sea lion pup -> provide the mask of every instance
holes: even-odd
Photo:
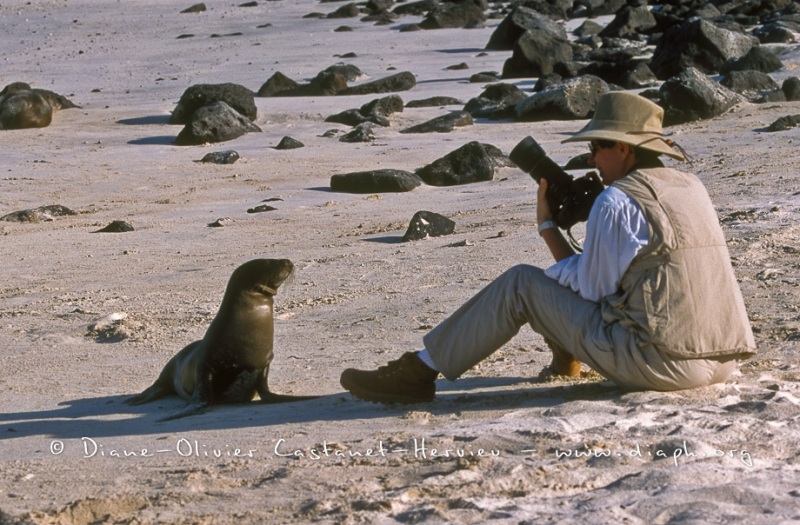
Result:
[[[269,391],[268,382],[269,367],[273,357],[273,298],[278,288],[293,272],[293,263],[286,259],[255,259],[241,265],[231,275],[220,307],[202,340],[193,342],[184,348],[169,361],[154,384],[139,394],[125,401],[131,405],[141,405],[169,395],[178,395],[190,402],[183,410],[160,420],[170,420],[202,412],[213,403],[242,403],[251,401],[257,392],[263,403],[271,403],[313,399],[320,396],[295,396],[275,394]]]
[[[47,127],[51,122],[53,111],[51,106],[43,96],[31,90],[23,90],[10,93],[0,99],[0,129],[18,129]]]
[[[79,107],[63,96],[51,91],[42,89],[33,89],[29,84],[22,82],[15,82],[6,86],[0,93],[0,129],[15,129],[38,128],[46,127],[51,123],[54,112],[59,110]]]

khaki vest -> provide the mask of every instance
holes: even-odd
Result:
[[[619,293],[603,298],[603,318],[610,322],[617,322],[639,335],[644,343],[653,345],[664,353],[685,358],[720,356],[748,357],[755,353],[755,343],[740,290],[735,277],[724,237],[715,210],[703,185],[695,176],[665,167],[635,171],[612,184],[638,202],[650,227],[650,241],[634,259],[622,279]]]

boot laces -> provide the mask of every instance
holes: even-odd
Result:
[[[390,362],[385,365],[378,368],[379,377],[390,377],[398,374],[402,372],[404,368],[403,358],[401,358]]]

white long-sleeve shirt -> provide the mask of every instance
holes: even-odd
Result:
[[[610,185],[597,198],[588,216],[583,252],[563,259],[545,270],[546,275],[578,293],[584,299],[599,303],[603,297],[617,292],[623,275],[638,252],[649,242],[649,228],[640,206],[624,192]]]

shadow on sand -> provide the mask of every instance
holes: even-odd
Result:
[[[122,119],[116,122],[119,124],[130,125],[157,125],[168,124],[169,118],[170,120],[170,115],[151,115],[153,116],[139,117],[136,118]]]
[[[144,435],[167,432],[234,429],[326,421],[337,422],[401,416],[411,410],[421,410],[435,415],[496,410],[551,407],[572,400],[599,400],[616,398],[622,393],[620,389],[607,382],[558,385],[532,383],[530,378],[503,377],[499,378],[465,378],[455,383],[442,380],[437,382],[438,391],[436,401],[411,405],[383,405],[363,402],[352,397],[347,392],[325,395],[317,399],[277,404],[263,404],[256,402],[232,405],[216,405],[204,413],[177,420],[162,422],[156,420],[183,408],[186,403],[178,397],[165,398],[149,404],[133,407],[123,403],[129,396],[111,396],[71,400],[60,403],[56,409],[50,410],[0,414],[0,440],[37,436],[46,436],[59,439],[78,439],[85,436],[95,438]],[[508,390],[517,384],[520,388]],[[491,389],[506,388],[500,392]]]

